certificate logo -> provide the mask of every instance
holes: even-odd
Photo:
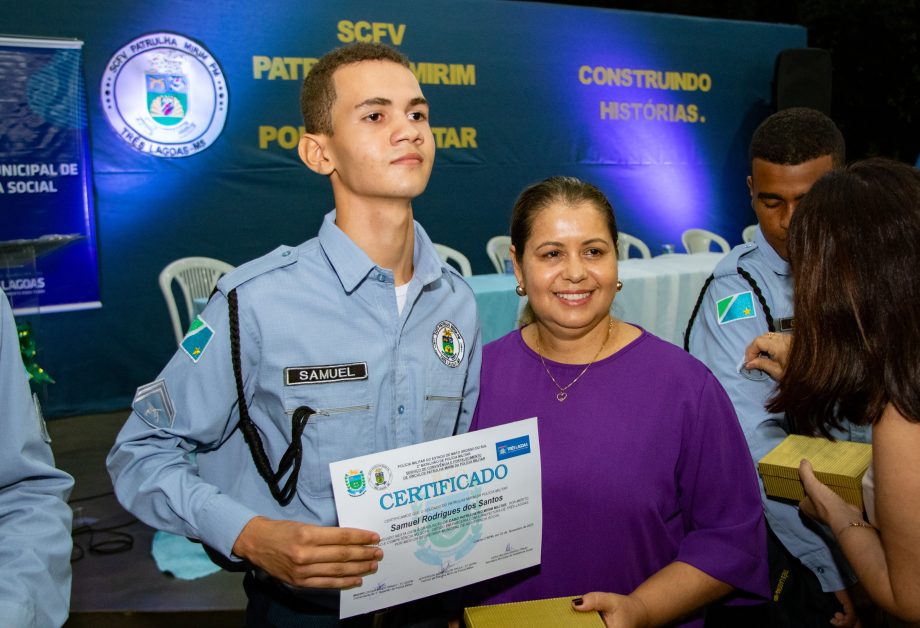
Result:
[[[479,510],[463,511],[458,508],[451,510],[449,503],[451,497],[443,496],[426,501],[423,508],[413,510],[423,523],[425,532],[417,537],[417,548],[413,555],[421,562],[438,567],[444,571],[450,568],[453,564],[471,552],[481,537],[483,525],[483,516]],[[469,493],[469,503],[475,503],[482,492],[478,487]]]
[[[349,470],[345,475],[345,483],[347,491],[350,496],[359,496],[365,493],[366,489],[366,482],[364,472],[360,470]]]
[[[103,75],[100,92],[105,115],[117,134],[135,150],[158,157],[173,158],[190,156],[212,145],[221,133],[227,116],[228,96],[226,81],[219,63],[203,45],[182,35],[170,32],[157,32],[143,35],[127,43],[110,58]]]
[[[520,437],[503,441],[496,443],[496,450],[497,460],[502,460],[530,453],[531,451],[529,436],[525,435]]]
[[[389,487],[392,481],[392,474],[390,469],[385,465],[380,464],[373,466],[370,470],[371,486],[376,490],[384,490]]]
[[[465,348],[465,342],[458,328],[450,321],[445,320],[438,323],[432,336],[432,343],[435,353],[444,364],[452,368],[458,367],[461,363],[464,356]]]

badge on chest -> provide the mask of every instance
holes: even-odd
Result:
[[[360,380],[365,380],[368,376],[367,362],[354,362],[348,363],[327,365],[286,367],[284,371],[285,386],[291,386],[311,384],[321,384]]]

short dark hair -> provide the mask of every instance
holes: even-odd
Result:
[[[842,418],[861,425],[878,421],[889,402],[908,420],[920,422],[920,377],[916,371],[920,355],[920,319],[915,311],[920,301],[920,277],[913,271],[920,267],[920,171],[901,163],[883,159],[870,159],[828,173],[816,182],[794,213],[787,236],[794,284],[795,331],[787,369],[769,408],[775,412],[786,412],[796,433],[830,435],[830,428],[841,427]]]
[[[796,165],[828,155],[832,157],[834,167],[842,167],[845,163],[845,142],[842,134],[831,118],[816,110],[803,107],[797,107],[782,110],[770,116],[759,125],[752,138],[749,149],[749,158],[751,162],[757,158],[777,165]]]
[[[611,204],[605,195],[594,185],[574,177],[554,176],[531,185],[521,192],[513,207],[511,221],[511,242],[515,249],[518,262],[522,261],[525,246],[531,235],[534,222],[538,213],[556,201],[568,206],[573,206],[585,202],[594,206],[604,217],[615,247],[617,247],[618,233],[615,215]]]
[[[403,54],[394,49],[382,44],[362,43],[354,43],[334,49],[322,56],[312,68],[302,83],[300,95],[300,104],[306,133],[333,135],[331,111],[336,99],[333,77],[334,72],[342,66],[367,61],[381,60],[393,62],[410,69],[409,60]]]

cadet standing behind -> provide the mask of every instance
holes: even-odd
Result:
[[[50,443],[39,409],[30,391],[20,350],[17,330],[7,296],[0,290],[0,419],[3,423],[0,441],[0,573],[0,625],[21,628],[61,626],[68,618],[71,590],[72,512],[66,502],[74,483],[70,475],[55,468]]]
[[[820,112],[804,108],[790,108],[769,116],[755,131],[750,147],[751,175],[746,179],[759,225],[753,242],[736,246],[716,267],[711,282],[704,287],[685,336],[685,347],[713,371],[731,398],[755,462],[764,456],[789,433],[784,415],[767,412],[766,404],[775,391],[775,383],[763,372],[740,369],[746,348],[754,338],[766,332],[791,333],[793,325],[793,287],[786,246],[787,228],[797,205],[813,185],[827,171],[844,166],[845,146],[843,137],[832,120]],[[836,546],[804,524],[795,506],[762,496],[768,526],[785,548],[814,574],[823,592],[834,592],[835,596],[818,595],[805,601],[806,607],[792,609],[796,625],[810,625],[804,615],[817,616],[814,621],[824,626],[835,614],[835,597],[843,607],[835,625],[852,625],[856,620],[846,589],[854,580],[850,573],[842,572],[837,563],[845,565]],[[844,439],[866,441],[869,435],[863,427],[853,426],[851,434],[839,434]]]
[[[442,263],[424,230],[413,220],[412,200],[426,188],[435,154],[428,104],[403,55],[382,45],[356,44],[329,52],[314,66],[302,85],[301,106],[307,131],[300,141],[299,156],[311,170],[330,179],[336,207],[324,219],[318,236],[296,247],[282,247],[227,274],[175,355],[155,381],[138,389],[131,414],[107,459],[118,497],[125,507],[153,527],[196,538],[231,560],[246,560],[254,566],[244,581],[249,599],[247,625],[337,625],[338,589],[358,585],[383,557],[376,533],[337,527],[332,491],[328,462],[466,432],[478,395],[481,338],[472,291],[454,270]]]

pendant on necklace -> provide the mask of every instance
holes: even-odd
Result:
[[[565,401],[567,397],[567,393],[564,391],[559,391],[561,392],[557,393],[556,397],[559,402],[561,402]]]

